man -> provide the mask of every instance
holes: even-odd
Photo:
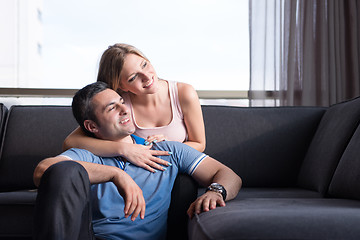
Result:
[[[164,170],[153,173],[134,165],[119,157],[108,158],[98,157],[86,150],[80,149],[71,149],[58,156],[41,161],[36,168],[34,174],[34,182],[39,188],[36,210],[35,239],[88,239],[92,237],[91,214],[94,232],[96,237],[102,239],[165,239],[167,216],[173,184],[178,172],[183,172],[187,173],[204,186],[210,186],[208,191],[201,196],[189,207],[188,214],[191,219],[196,214],[213,209],[217,206],[225,206],[225,200],[231,200],[236,196],[241,186],[241,179],[232,170],[210,157],[182,143],[165,141],[154,144],[153,149],[157,150],[168,151],[170,155],[160,156],[164,161]],[[121,96],[101,82],[96,82],[85,87],[77,92],[74,97],[72,106],[74,115],[81,127],[95,137],[107,140],[143,144],[145,140],[131,135],[136,130]],[[92,185],[89,191],[89,180]]]

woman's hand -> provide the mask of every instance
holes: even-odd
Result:
[[[145,145],[150,145],[152,143],[160,142],[162,141],[166,141],[166,136],[162,135],[150,135],[152,136],[148,136],[145,142]]]
[[[164,168],[170,166],[169,162],[166,161],[154,156],[159,156],[161,155],[166,156],[172,154],[167,151],[153,150],[150,149],[152,145],[146,146],[135,144],[127,144],[126,148],[123,149],[123,153],[122,156],[124,157],[130,162],[135,165],[143,168],[149,171],[155,173],[157,169],[158,170],[163,171],[167,168]]]

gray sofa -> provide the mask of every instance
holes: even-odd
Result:
[[[206,130],[207,144],[205,152],[232,168],[243,179],[243,187],[235,200],[229,201],[226,206],[196,216],[189,222],[186,216],[186,210],[190,202],[205,190],[187,176],[179,175],[175,183],[169,212],[168,229],[168,239],[342,239],[360,239],[360,190],[360,142],[360,97],[328,108],[316,107],[290,107],[248,108],[217,106],[202,106]],[[36,191],[32,181],[32,173],[37,163],[44,158],[60,153],[63,139],[77,126],[72,116],[70,107],[48,106],[13,106],[8,111],[1,105],[1,126],[3,125],[0,161],[0,239],[31,239],[33,214]]]

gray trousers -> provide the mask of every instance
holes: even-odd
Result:
[[[55,164],[48,168],[42,177],[38,191],[35,208],[34,239],[39,240],[91,240],[95,239],[92,228],[91,219],[90,194],[90,181],[86,170],[79,164],[73,161],[63,161]]]

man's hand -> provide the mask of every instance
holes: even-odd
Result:
[[[218,206],[222,207],[226,205],[221,194],[216,192],[210,191],[208,191],[201,196],[196,199],[190,206],[187,212],[188,215],[191,220],[195,214],[199,214],[202,212],[206,212],[210,210],[214,209]]]
[[[111,180],[116,186],[121,196],[123,197],[125,206],[124,209],[124,213],[126,218],[131,215],[131,220],[133,221],[140,215],[140,219],[144,219],[145,215],[145,208],[146,206],[142,191],[140,188],[128,174],[121,170],[120,169],[119,173],[114,176]]]
[[[123,154],[124,157],[130,162],[135,165],[143,168],[151,172],[156,172],[155,169],[162,171],[165,170],[164,165],[166,168],[170,164],[166,161],[156,157],[155,156],[165,155],[170,155],[169,152],[165,151],[155,150],[151,150],[151,145],[147,146],[144,146],[136,144],[126,144],[128,145],[126,149]]]

